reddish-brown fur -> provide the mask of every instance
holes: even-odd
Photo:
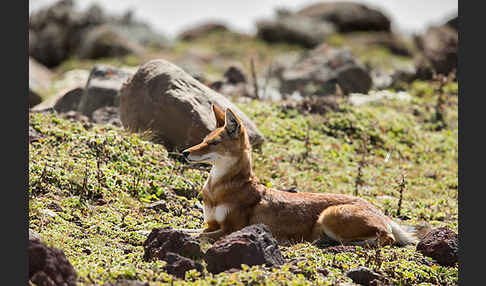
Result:
[[[213,170],[218,168],[217,172],[212,170],[211,174],[201,191],[205,209],[218,213],[215,208],[219,206],[225,206],[229,210],[225,217],[220,213],[227,213],[220,210],[219,216],[225,219],[217,222],[218,215],[208,215],[206,232],[211,232],[219,229],[225,234],[238,230],[251,224],[262,223],[266,224],[279,242],[313,241],[324,235],[342,242],[349,242],[360,241],[377,238],[380,243],[385,244],[395,243],[396,239],[392,233],[392,229],[389,218],[367,201],[358,197],[341,194],[307,193],[308,192],[292,193],[269,188],[259,183],[252,170],[251,147],[245,128],[240,119],[230,110],[225,113],[213,104],[213,109],[217,123],[217,128],[206,137],[203,142],[184,151],[189,161],[191,157],[200,158],[209,154],[215,158]],[[228,166],[224,165],[225,160],[233,162]]]

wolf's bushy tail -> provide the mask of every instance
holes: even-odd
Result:
[[[391,227],[393,235],[396,240],[396,244],[403,246],[418,243],[420,239],[421,239],[431,230],[430,226],[426,225],[419,225],[413,226],[405,225],[401,225],[391,219],[390,218],[389,223]]]

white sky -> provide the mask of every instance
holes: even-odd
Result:
[[[97,1],[109,14],[121,14],[130,8],[134,10],[135,17],[151,24],[153,28],[171,37],[175,36],[184,29],[203,21],[212,19],[224,22],[234,30],[250,33],[255,32],[255,22],[259,19],[274,17],[275,7],[286,7],[294,10],[310,4],[324,1],[308,0],[246,0],[240,1],[214,0],[103,0],[76,0],[77,5],[80,9],[84,9]],[[458,11],[458,0],[355,0],[379,9],[392,18],[392,25],[394,29],[398,29],[404,32],[421,32],[430,24],[442,23]],[[29,13],[39,8],[55,2],[57,0],[29,0]]]

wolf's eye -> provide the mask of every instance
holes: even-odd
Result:
[[[216,145],[220,142],[218,141],[211,141],[206,144],[210,145]]]

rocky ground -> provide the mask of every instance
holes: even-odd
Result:
[[[456,285],[458,281],[458,84],[455,74],[458,41],[457,18],[411,38],[390,30],[390,19],[379,11],[357,4],[322,4],[297,11],[278,10],[276,18],[259,21],[257,35],[240,34],[215,21],[188,29],[173,41],[153,32],[148,25],[132,18],[130,13],[112,17],[95,5],[86,12],[73,10],[73,2],[64,0],[31,16],[29,27],[29,280],[36,285],[203,285]],[[389,215],[407,225],[428,225],[432,230],[417,246],[370,248],[335,245],[327,241],[278,246],[265,225],[252,226],[214,242],[198,239],[174,229],[203,227],[202,200],[197,194],[208,176],[210,165],[187,165],[178,152],[197,141],[216,125],[210,109],[211,103],[237,110],[251,130],[255,173],[264,184],[287,191],[356,194],[369,200]]]

